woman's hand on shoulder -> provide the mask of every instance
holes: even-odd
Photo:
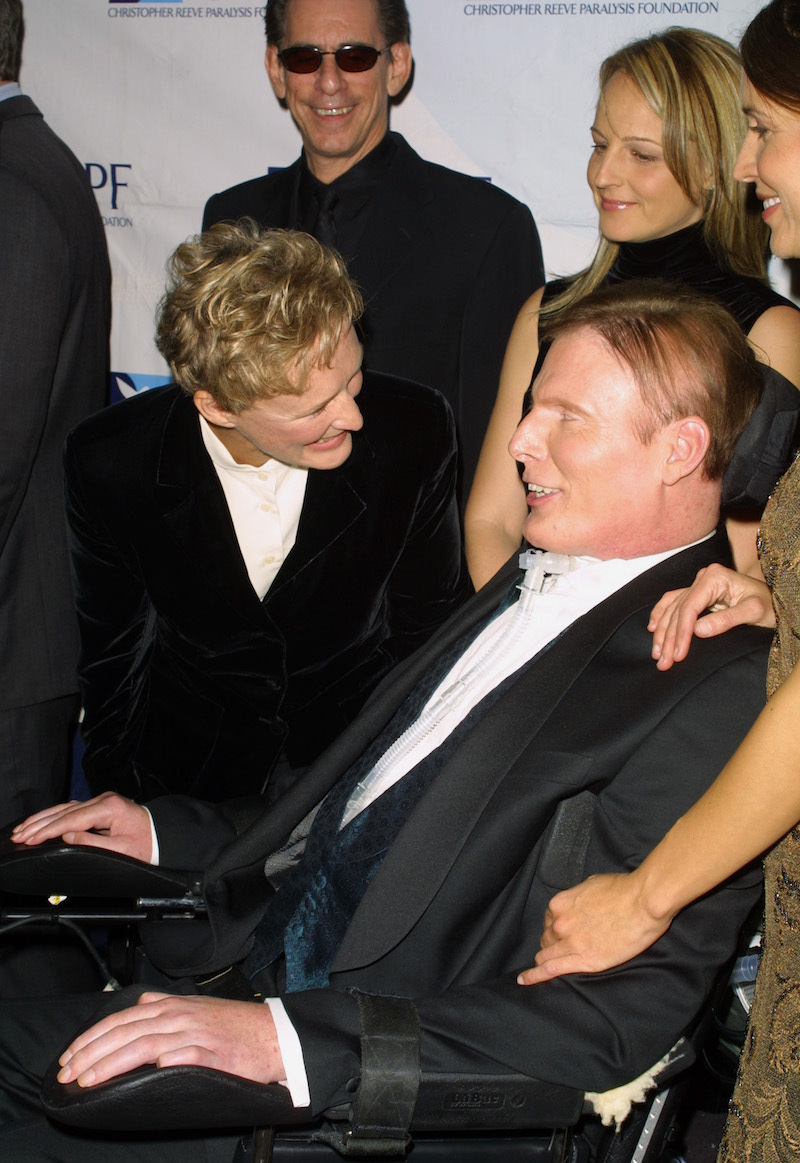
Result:
[[[652,656],[661,670],[666,670],[687,656],[693,636],[709,638],[726,632],[735,626],[746,624],[772,628],[776,625],[769,588],[764,582],[714,563],[699,571],[692,587],[666,592],[652,610],[648,626],[653,634]]]

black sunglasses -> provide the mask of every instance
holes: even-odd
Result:
[[[278,58],[286,69],[292,73],[305,74],[316,72],[321,67],[323,55],[333,55],[339,69],[345,72],[358,73],[372,69],[380,56],[390,51],[389,47],[380,50],[368,45],[347,45],[334,50],[324,51],[312,46],[294,46],[278,52]]]

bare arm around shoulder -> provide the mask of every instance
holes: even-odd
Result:
[[[765,363],[780,373],[796,387],[800,389],[800,311],[787,305],[773,307],[762,314],[748,333],[748,340],[760,361]]]
[[[514,324],[504,358],[497,397],[488,426],[465,514],[465,538],[468,567],[476,590],[486,584],[518,548],[522,539],[522,528],[527,511],[524,488],[507,447],[521,417],[524,399],[538,355],[538,313],[544,288],[540,288],[522,307]]]
[[[537,965],[520,976],[521,984],[534,984],[565,973],[601,971],[625,962],[645,949],[665,932],[675,914],[685,905],[712,888],[778,840],[800,817],[800,758],[792,741],[800,705],[800,674],[794,673],[769,703],[734,756],[705,795],[678,822],[634,873],[594,877],[550,900]],[[654,633],[653,656],[662,671],[685,658],[694,635],[710,638],[742,623],[774,627],[774,614],[767,585],[718,564],[701,570],[691,588],[667,592],[652,611],[649,627]]]
[[[634,873],[595,877],[554,897],[550,903],[536,969],[526,971],[520,979],[523,984],[533,984],[567,973],[601,971],[620,964],[641,952],[666,931],[676,913],[773,845],[800,820],[800,753],[797,748],[796,727],[800,713],[800,671],[798,667],[774,695],[739,748],[708,791],[674,826]]]

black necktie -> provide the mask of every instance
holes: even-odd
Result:
[[[338,192],[330,187],[320,186],[315,193],[318,205],[318,212],[315,224],[311,232],[316,239],[325,245],[335,248],[337,244],[337,239],[334,212],[339,202]]]

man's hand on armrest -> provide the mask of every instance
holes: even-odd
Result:
[[[272,1016],[268,1005],[202,996],[178,996],[149,992],[142,995],[137,1005],[108,1016],[78,1036],[60,1058],[58,1082],[90,1087],[145,1065],[155,1064],[160,1068],[182,1065],[207,1067],[265,1084],[283,1080],[285,1074]]]
[[[145,808],[115,793],[105,792],[99,796],[86,802],[74,801],[53,806],[32,815],[14,828],[11,838],[15,843],[33,845],[61,837],[65,843],[101,848],[133,857],[147,863],[151,862],[153,846],[150,814]]]

